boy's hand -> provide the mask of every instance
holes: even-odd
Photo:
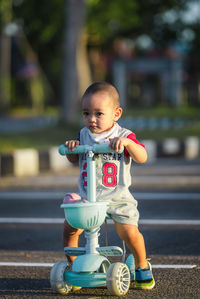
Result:
[[[110,143],[109,147],[113,150],[117,152],[122,150],[123,145],[124,146],[126,147],[128,144],[128,140],[127,138],[119,137],[114,137],[116,138],[111,138],[109,139]]]
[[[147,159],[147,153],[144,147],[136,143],[130,139],[128,138],[120,137],[117,137],[113,138],[108,140],[110,140],[110,144],[109,147],[115,151],[120,151],[122,150],[122,146],[126,147],[127,150],[129,154],[134,161],[138,163],[145,163]]]
[[[74,150],[75,148],[79,146],[80,142],[77,140],[69,140],[71,141],[67,141],[66,140],[65,145],[68,149],[70,152]]]

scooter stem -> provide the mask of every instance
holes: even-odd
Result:
[[[96,202],[96,163],[93,159],[94,155],[94,152],[91,150],[89,150],[87,154],[87,200],[90,202]]]

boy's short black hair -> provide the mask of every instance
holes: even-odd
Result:
[[[115,88],[112,84],[102,81],[98,82],[95,82],[88,87],[82,97],[82,100],[88,96],[99,92],[107,92],[112,99],[114,104],[118,107],[120,106],[120,100],[119,93],[116,87]]]

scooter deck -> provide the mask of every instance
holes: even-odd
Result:
[[[96,249],[98,253],[107,257],[110,256],[121,256],[123,255],[123,251],[120,247],[114,246],[109,246],[105,247],[100,247],[96,248]],[[69,256],[78,256],[86,254],[86,250],[85,247],[65,247],[64,250],[65,254]]]

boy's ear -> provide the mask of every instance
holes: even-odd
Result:
[[[116,121],[121,117],[123,110],[121,107],[117,107],[119,108],[116,108],[114,115],[114,121]]]

